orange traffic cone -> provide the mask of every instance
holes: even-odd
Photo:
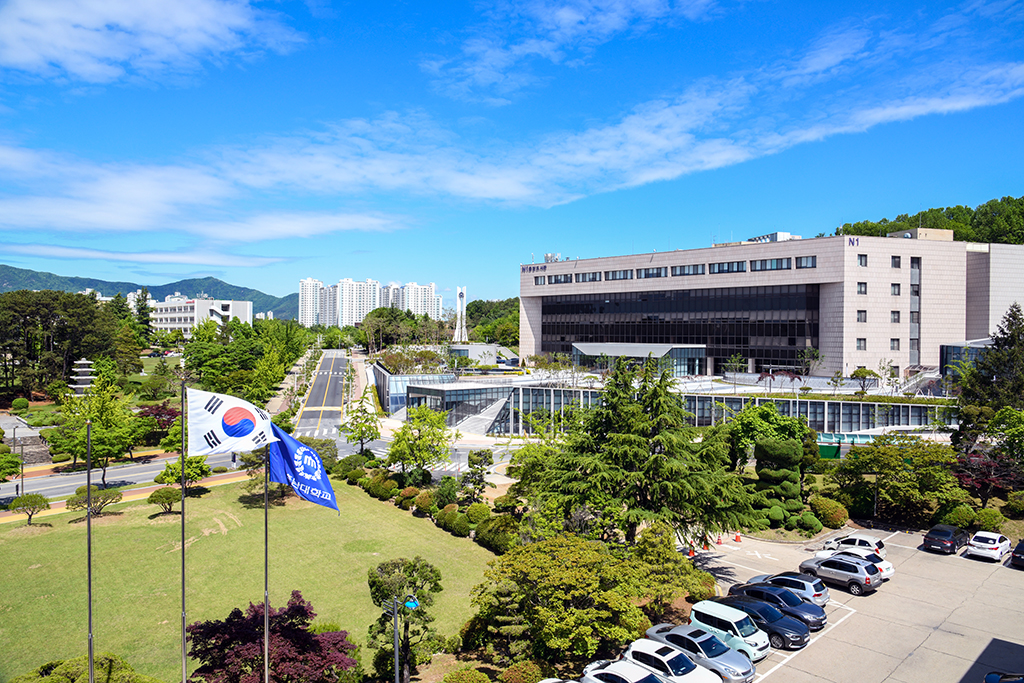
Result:
[[[717,539],[717,543],[718,545],[722,545],[722,538],[720,534],[719,534]]]
[[[695,553],[693,547],[690,547],[689,549],[688,556],[690,557],[694,557],[695,555]]]
[[[741,537],[739,532],[736,532],[735,537],[735,542],[740,543],[741,541]]]
[[[703,545],[703,548],[705,551],[710,549],[708,544],[706,541]]]

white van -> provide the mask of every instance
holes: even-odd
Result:
[[[757,628],[746,613],[724,604],[705,600],[697,603],[691,609],[691,623],[699,626],[717,636],[731,648],[745,655],[753,662],[761,661],[770,653],[769,636],[764,632]]]

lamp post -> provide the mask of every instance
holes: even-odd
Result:
[[[394,648],[394,667],[395,683],[401,683],[400,678],[399,630],[399,619],[400,607],[403,606],[411,610],[419,608],[419,603],[414,595],[409,594],[402,598],[396,596],[392,597],[386,608],[391,614],[393,618]]]

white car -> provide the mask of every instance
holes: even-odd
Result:
[[[824,550],[816,553],[816,557],[820,557],[825,558],[834,556],[847,556],[860,558],[872,563],[877,567],[883,580],[888,580],[893,576],[895,571],[893,565],[887,561],[883,559],[870,548],[856,546],[858,547],[849,547],[842,550]]]
[[[590,663],[584,669],[583,675],[580,679],[580,683],[666,683],[666,681],[648,669],[634,662],[621,659],[619,660],[601,660]]]
[[[681,651],[675,647],[648,639],[640,639],[632,643],[624,654],[624,658],[652,671],[672,683],[721,683],[721,679],[709,670],[696,664]]]
[[[849,548],[861,547],[872,549],[877,555],[883,559],[886,557],[886,550],[883,541],[871,535],[860,533],[854,533],[843,537],[836,538],[826,541],[823,545],[823,549],[828,550],[845,550]]]
[[[998,533],[981,531],[976,533],[971,539],[965,549],[964,556],[971,555],[975,555],[997,561],[1001,561],[1004,556],[1011,551],[1010,542],[1008,538]]]

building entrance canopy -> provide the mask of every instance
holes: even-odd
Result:
[[[572,344],[572,355],[574,364],[587,367],[605,367],[619,357],[640,360],[651,358],[657,359],[668,364],[674,376],[700,375],[704,373],[706,346],[694,344],[654,344],[632,343],[583,343]]]

